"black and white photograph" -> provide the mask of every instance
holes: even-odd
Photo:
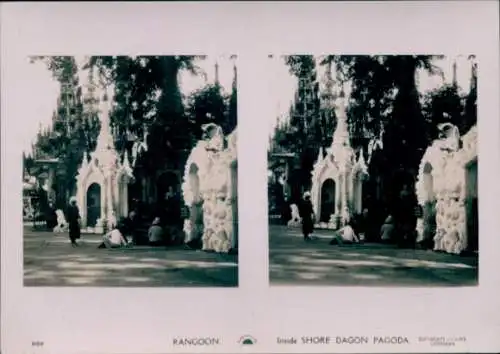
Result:
[[[238,287],[237,139],[237,59],[235,55],[221,56],[90,56],[32,56],[26,59],[24,75],[30,75],[33,85],[29,88],[31,113],[26,122],[23,157],[24,286],[151,287]]]
[[[477,79],[478,63],[475,55],[303,55],[269,55],[269,64],[275,110],[271,118],[268,157],[269,271],[270,285],[381,286],[474,286],[478,284],[478,234]]]
[[[498,294],[500,249],[498,206],[500,165],[499,4],[489,0],[424,2],[415,1],[163,2],[9,2],[0,4],[0,57],[1,317],[0,352],[9,353],[307,353],[500,352],[500,298]]]

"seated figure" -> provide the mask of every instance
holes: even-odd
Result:
[[[380,234],[381,241],[384,243],[387,243],[391,241],[394,237],[395,226],[394,223],[392,215],[388,215],[384,223],[381,227]]]
[[[163,229],[160,224],[160,218],[156,217],[153,221],[148,231],[148,235],[149,245],[154,246],[162,246],[164,243],[164,238]]]
[[[348,224],[337,231],[336,230],[334,238],[330,241],[331,246],[336,244],[340,245],[347,244],[359,243],[360,242],[353,228],[350,224]]]
[[[120,230],[118,228],[114,228],[111,232],[109,232],[103,236],[103,242],[97,247],[100,248],[120,248],[127,245],[127,241]]]
[[[290,205],[291,213],[291,218],[288,222],[288,227],[297,227],[301,225],[301,223],[302,219],[301,219],[298,207],[296,204],[292,204]]]

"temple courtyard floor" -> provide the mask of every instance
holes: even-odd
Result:
[[[269,233],[270,269],[270,282],[272,286],[280,285],[313,286],[361,286],[402,287],[423,287],[474,286],[478,284],[478,255],[466,256],[461,256],[435,252],[430,250],[406,249],[401,249],[391,245],[372,244],[346,245],[342,246],[334,245],[328,245],[334,231],[328,230],[315,230],[316,239],[305,243],[303,239],[300,228],[289,228],[285,226],[270,225]]]
[[[224,254],[209,253],[201,251],[187,250],[183,246],[167,248],[163,247],[156,248],[144,246],[122,249],[96,249],[103,237],[98,235],[83,235],[79,242],[81,246],[73,248],[70,244],[67,234],[55,234],[51,232],[35,231],[30,227],[24,227],[24,286],[31,286],[142,287],[238,287],[238,265],[237,256]]]

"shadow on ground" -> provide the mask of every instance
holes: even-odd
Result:
[[[166,248],[138,247],[127,249],[97,249],[101,237],[94,235],[83,235],[79,247],[75,248],[71,247],[66,235],[47,232],[35,232],[25,229],[24,244],[24,286],[86,286],[91,287],[100,286],[111,287],[115,286],[132,287],[233,287],[238,286],[238,266],[237,256],[199,251],[186,250],[181,247],[173,248]]]
[[[270,239],[269,243],[270,257],[270,281],[272,285],[320,285],[343,286],[412,286],[474,286],[478,284],[478,257],[465,257],[423,250],[401,249],[391,246],[383,246],[379,244],[332,246],[328,244],[333,232],[323,231],[319,233],[319,238],[310,242],[304,242],[300,235],[300,231],[281,226],[272,225],[270,229]]]

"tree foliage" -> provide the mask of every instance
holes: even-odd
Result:
[[[60,165],[65,167],[58,169],[53,186],[58,192],[58,204],[64,204],[69,196],[75,192],[75,177],[83,157],[83,153],[95,145],[99,129],[99,122],[95,113],[85,111],[82,90],[77,76],[78,68],[75,59],[70,56],[52,56],[50,57],[31,57],[32,61],[42,61],[52,73],[54,78],[60,83],[60,92],[56,109],[53,114],[51,127],[40,129],[35,145],[35,158],[39,159],[54,158],[58,159]]]
[[[187,71],[194,75],[206,75],[196,64],[197,60],[204,60],[203,56],[92,56],[87,58],[82,69],[88,71],[90,84],[84,91],[78,81],[78,68],[74,57],[31,57],[32,61],[43,61],[61,85],[61,93],[53,118],[52,126],[39,132],[35,149],[40,157],[57,157],[66,168],[64,172],[59,172],[58,183],[65,186],[67,194],[74,192],[76,173],[85,151],[90,152],[94,150],[100,126],[98,114],[98,104],[100,100],[108,97],[97,97],[99,90],[114,86],[113,107],[110,113],[110,121],[116,142],[116,146],[119,151],[130,150],[134,142],[145,137],[145,132],[149,132],[147,140],[148,149],[138,168],[144,168],[145,175],[150,175],[164,168],[177,168],[181,166],[199,132],[199,126],[207,120],[206,113],[210,113],[215,117],[214,121],[226,128],[226,132],[236,126],[236,102],[237,96],[236,81],[233,85],[233,92],[227,97],[221,95],[212,85],[194,93],[193,97],[183,97],[179,84],[180,72]],[[184,101],[190,102],[189,107],[185,108]]]
[[[355,149],[362,148],[366,152],[370,141],[383,137],[383,149],[372,161],[371,171],[376,171],[377,175],[372,177],[381,178],[389,199],[396,194],[402,183],[413,183],[424,150],[435,136],[435,125],[443,120],[443,112],[447,113],[452,121],[465,133],[475,121],[475,86],[471,83],[471,89],[464,109],[462,99],[453,87],[445,87],[425,96],[422,105],[416,77],[420,71],[425,71],[432,75],[443,75],[442,71],[435,64],[435,60],[442,56],[410,55],[402,55],[342,56],[329,55],[321,57],[317,62],[313,56],[288,56],[285,61],[293,75],[299,80],[299,92],[296,97],[295,104],[291,107],[289,125],[276,127],[273,146],[281,146],[288,145],[289,150],[298,153],[303,161],[305,156],[304,147],[314,146],[330,144],[332,131],[335,126],[335,117],[327,116],[316,111],[309,117],[299,114],[301,105],[301,82],[310,77],[315,81],[315,62],[322,66],[331,65],[335,67],[335,78],[337,85],[347,82],[350,84],[350,98],[347,109],[347,114],[351,135],[351,143]],[[310,166],[306,168],[304,178],[309,178]]]
[[[423,112],[428,128],[428,136],[430,140],[437,138],[437,125],[441,123],[451,123],[459,127],[460,133],[465,133],[464,108],[463,100],[458,91],[458,88],[452,84],[450,85],[445,85],[429,92],[424,96],[423,103]]]

